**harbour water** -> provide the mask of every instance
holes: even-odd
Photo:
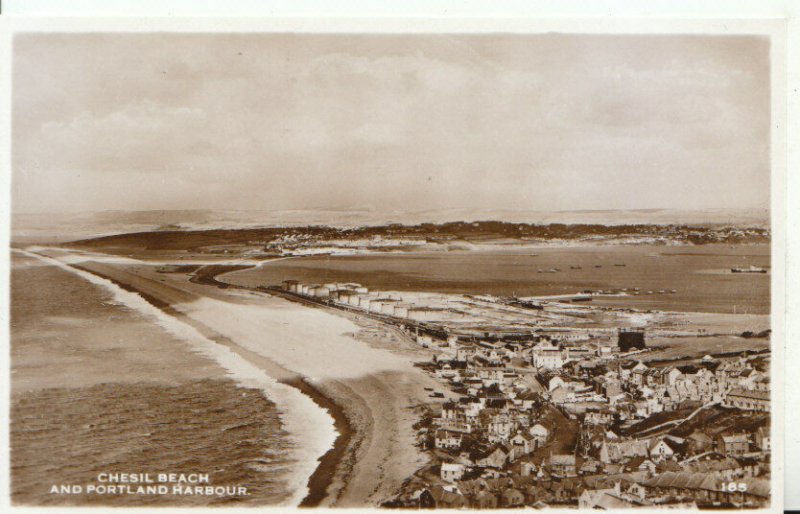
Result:
[[[280,284],[282,280],[295,279],[310,283],[339,281],[360,283],[372,289],[402,291],[426,291],[448,293],[535,296],[570,294],[583,290],[628,290],[628,296],[613,298],[595,298],[594,304],[662,310],[754,314],[767,314],[770,308],[770,274],[735,274],[730,272],[731,267],[752,265],[766,267],[770,266],[770,249],[768,245],[735,246],[723,245],[688,246],[630,246],[590,246],[548,247],[526,250],[451,252],[408,254],[381,254],[342,256],[318,256],[281,260],[252,269],[225,274],[224,281],[250,286]]]

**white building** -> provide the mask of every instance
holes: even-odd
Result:
[[[465,469],[464,465],[455,463],[442,463],[440,470],[440,476],[442,480],[449,482],[454,482],[461,479],[463,476]]]
[[[405,318],[407,317],[408,313],[409,304],[402,303],[398,303],[393,306],[393,310],[392,314],[396,317]]]
[[[533,348],[532,357],[532,363],[536,368],[543,369],[559,369],[563,367],[564,363],[564,359],[560,348],[556,345],[548,343],[541,343]]]
[[[320,298],[326,298],[330,296],[330,289],[324,286],[318,286],[310,288],[308,292],[310,296]]]
[[[407,318],[417,321],[441,321],[447,318],[447,309],[424,307],[411,307],[407,309]]]

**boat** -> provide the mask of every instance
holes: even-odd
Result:
[[[731,268],[731,273],[768,273],[766,268],[757,267],[752,265],[746,268],[737,267]]]

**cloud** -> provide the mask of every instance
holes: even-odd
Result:
[[[441,36],[259,35],[96,35],[29,36],[15,43],[13,144],[14,202],[22,210],[65,210],[112,204],[120,208],[286,208],[324,206],[373,205],[392,210],[420,210],[444,205],[454,208],[629,208],[698,206],[721,198],[738,206],[765,206],[768,196],[769,132],[768,46],[756,38],[551,36]],[[703,188],[686,186],[699,180]]]
[[[201,141],[207,122],[203,109],[175,106],[166,106],[147,100],[130,104],[108,114],[97,116],[86,110],[68,121],[48,121],[41,125],[41,141],[46,143],[51,161],[47,164],[64,169],[112,172],[162,172],[175,170],[177,158],[191,160],[192,146]],[[168,147],[177,144],[177,148]]]

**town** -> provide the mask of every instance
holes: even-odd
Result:
[[[770,502],[770,405],[769,352],[745,352],[670,361],[643,362],[651,327],[609,326],[629,318],[606,313],[605,323],[586,323],[587,306],[571,304],[581,298],[523,299],[482,296],[376,292],[355,283],[306,284],[290,279],[270,291],[303,301],[358,313],[397,328],[429,352],[430,360],[416,364],[438,379],[445,392],[431,391],[429,404],[417,425],[419,445],[431,456],[428,464],[408,479],[397,496],[383,506],[403,508],[465,508],[576,507],[582,508],[665,507],[693,508],[762,507]]]

